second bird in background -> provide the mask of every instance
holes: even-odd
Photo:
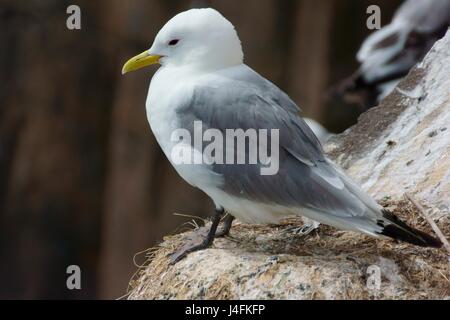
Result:
[[[406,0],[398,9],[394,15],[392,22],[381,29],[373,33],[365,40],[357,54],[357,59],[361,67],[349,78],[343,81],[339,86],[338,91],[346,100],[360,104],[365,110],[375,106],[395,88],[400,81],[426,54],[437,40],[442,38],[450,25],[450,0]]]

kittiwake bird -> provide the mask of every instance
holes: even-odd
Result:
[[[357,54],[357,59],[360,64],[359,68],[352,77],[343,82],[339,91],[350,96],[358,93],[362,98],[362,103],[366,109],[374,106],[391,93],[403,77],[407,75],[410,70],[416,63],[420,62],[436,41],[444,36],[450,25],[450,0],[407,0],[396,11],[390,24],[372,33],[363,43]]]
[[[319,141],[299,114],[299,108],[284,92],[246,65],[240,40],[233,25],[216,10],[209,8],[188,10],[177,15],[165,24],[157,35],[151,48],[131,59],[123,67],[123,74],[154,64],[162,65],[151,80],[146,105],[147,117],[152,131],[166,156],[181,177],[193,186],[199,188],[211,198],[216,208],[208,234],[198,243],[186,245],[171,257],[174,263],[193,251],[209,247],[216,236],[227,234],[235,217],[244,222],[257,224],[276,223],[286,216],[299,215],[340,229],[360,232],[376,237],[390,237],[421,246],[440,247],[440,241],[420,231],[413,229],[385,210],[351,180],[325,156]],[[231,148],[217,141],[216,153],[224,152],[227,161],[194,161],[205,159],[203,147],[213,138],[226,137],[239,130],[246,132],[253,130],[267,134],[266,138],[246,135],[246,146],[258,141],[259,151],[265,148],[270,149],[271,159],[278,162],[278,170],[266,175],[262,173],[270,164],[259,152],[257,163],[250,163],[250,148],[239,148],[233,143]],[[198,135],[200,126],[204,133],[202,142],[178,139],[178,133]],[[193,155],[193,162],[180,162],[173,156],[176,148]],[[242,163],[228,162],[230,154],[241,158],[247,160]],[[218,226],[226,211],[224,228],[218,231]],[[210,129],[208,138],[205,132]]]

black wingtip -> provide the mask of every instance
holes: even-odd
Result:
[[[396,239],[410,243],[418,246],[427,247],[439,248],[443,245],[440,240],[429,235],[419,230],[413,228],[409,226],[394,215],[390,212],[384,209],[383,213],[383,217],[392,223],[387,224],[380,220],[378,224],[384,228],[380,233],[380,234]]]

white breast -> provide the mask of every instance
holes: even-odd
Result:
[[[171,139],[173,132],[180,128],[180,123],[177,112],[177,109],[191,97],[196,80],[195,76],[180,68],[173,69],[165,68],[161,68],[153,78],[151,82],[147,98],[146,105],[147,118],[151,128],[160,146],[168,159],[181,177],[193,186],[197,187],[206,192],[210,188],[216,187],[222,184],[222,177],[211,171],[207,165],[201,164],[176,164],[171,157],[172,149],[179,143]],[[197,157],[202,157],[201,153],[193,149],[190,144],[182,146]]]

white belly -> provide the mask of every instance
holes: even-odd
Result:
[[[282,219],[286,217],[298,214],[298,210],[293,210],[282,206],[265,204],[259,202],[255,202],[242,198],[230,195],[217,188],[212,188],[204,191],[213,199],[215,204],[224,208],[229,213],[241,221],[252,224],[277,224]]]

